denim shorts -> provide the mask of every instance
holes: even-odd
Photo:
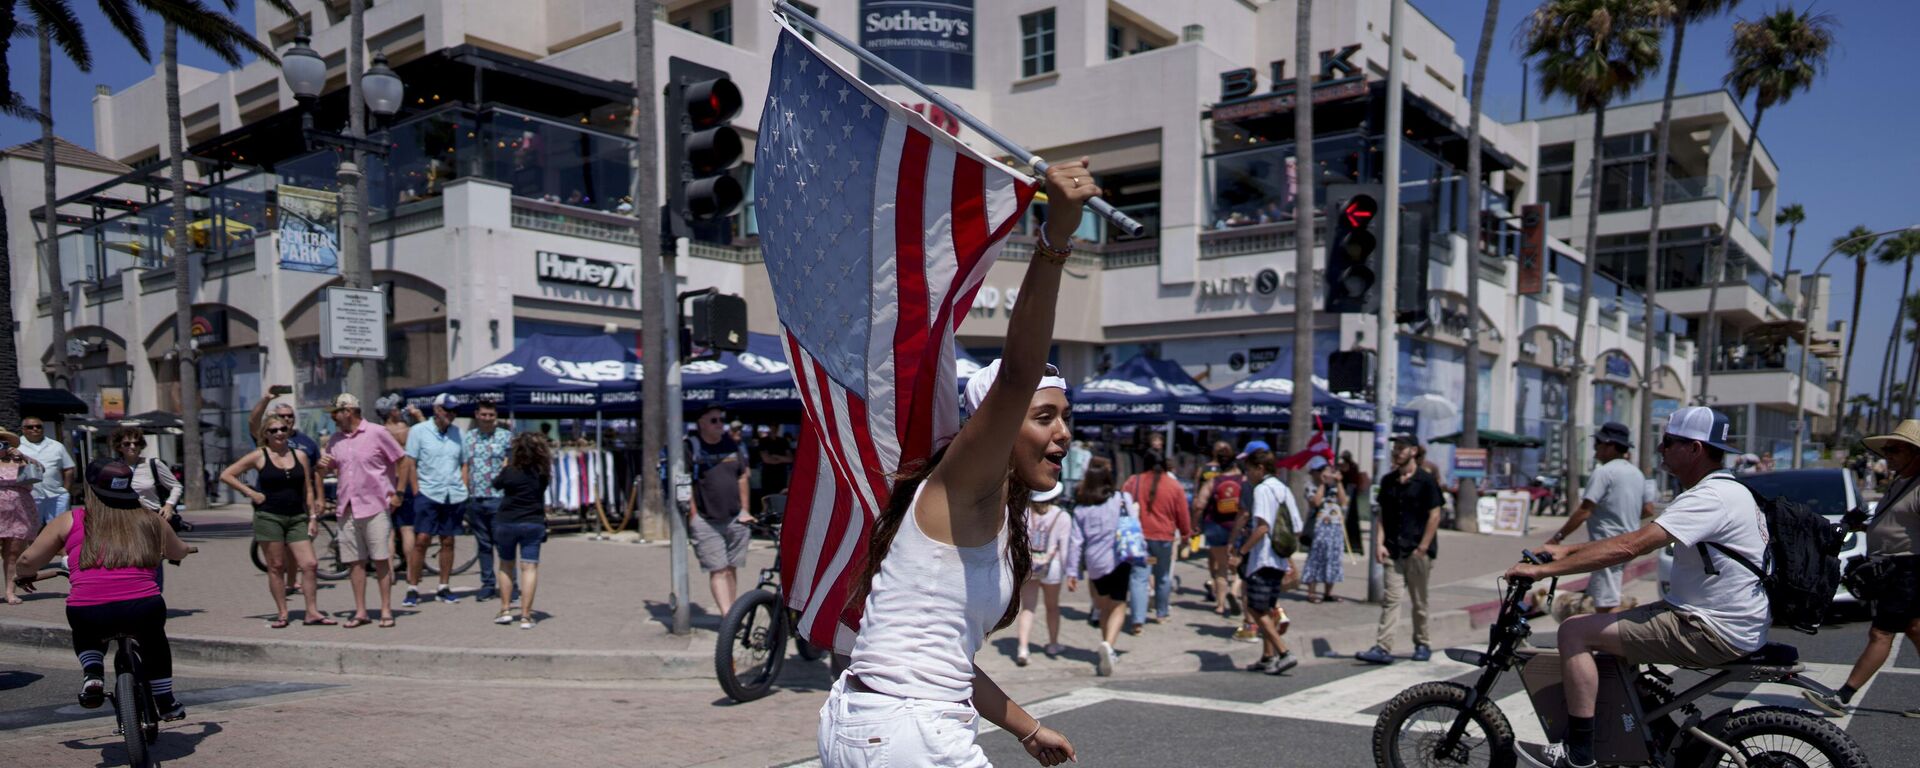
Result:
[[[1213,520],[1202,518],[1202,531],[1204,535],[1206,545],[1211,548],[1228,546],[1231,531],[1227,525],[1219,523]]]
[[[501,522],[495,524],[493,531],[495,550],[500,561],[516,561],[527,563],[539,563],[542,543],[546,537],[547,530],[544,522]]]

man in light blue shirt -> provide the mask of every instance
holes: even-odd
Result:
[[[418,593],[427,547],[434,537],[440,538],[438,600],[449,604],[458,602],[451,592],[449,580],[454,564],[456,537],[462,533],[462,519],[468,494],[462,471],[468,457],[460,430],[452,424],[452,397],[443,393],[433,402],[433,418],[429,424],[417,425],[409,431],[405,452],[414,461],[414,534],[407,562],[409,587],[402,606],[418,606]]]

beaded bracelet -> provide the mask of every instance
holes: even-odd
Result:
[[[1071,243],[1065,248],[1056,248],[1050,243],[1043,228],[1036,242],[1036,254],[1044,256],[1057,264],[1065,264],[1072,252]]]

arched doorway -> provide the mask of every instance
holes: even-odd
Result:
[[[210,478],[254,446],[246,428],[246,418],[263,390],[260,375],[263,349],[260,344],[259,323],[253,316],[225,304],[208,303],[193,305],[190,321],[190,344],[197,354],[196,374],[201,403],[198,421],[216,426],[200,432],[204,468]],[[175,318],[170,314],[145,338],[144,349],[157,383],[156,401],[158,409],[182,417],[183,423],[194,423],[182,412],[179,366],[175,358]],[[171,462],[180,461],[176,440],[155,441],[161,459]],[[208,482],[210,496],[223,493]]]
[[[373,284],[388,294],[388,358],[374,363],[379,392],[383,394],[439,382],[449,378],[448,330],[444,288],[419,277],[401,272],[374,272]],[[293,305],[283,320],[295,380],[272,383],[293,385],[300,429],[316,436],[334,431],[326,407],[343,389],[348,360],[322,357],[319,340],[323,288],[317,289]],[[369,418],[373,417],[371,402],[365,407]]]

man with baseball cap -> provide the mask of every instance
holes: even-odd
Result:
[[[461,476],[467,455],[460,429],[453,424],[453,395],[443,393],[432,400],[432,419],[410,430],[405,450],[412,463],[413,471],[408,473],[406,482],[414,496],[413,511],[414,538],[405,543],[411,547],[407,558],[408,586],[402,606],[418,606],[418,587],[421,582],[428,545],[437,537],[440,541],[437,597],[440,602],[450,604],[459,602],[450,589],[457,538],[462,531],[461,522],[469,492]]]
[[[406,476],[411,460],[385,428],[364,421],[357,396],[343,392],[333,400],[331,412],[337,431],[329,438],[319,466],[322,473],[338,475],[336,513],[341,524],[338,539],[341,560],[351,563],[350,582],[355,602],[355,613],[344,626],[352,629],[369,623],[367,612],[367,562],[372,561],[380,587],[381,627],[394,626],[391,598],[393,579],[391,567],[393,535],[390,514],[401,503],[395,480]]]
[[[1445,500],[1437,478],[1420,463],[1423,452],[1418,439],[1409,433],[1393,436],[1393,468],[1380,479],[1378,489],[1379,510],[1374,519],[1376,544],[1374,559],[1385,566],[1384,592],[1374,647],[1355,655],[1356,660],[1374,664],[1391,664],[1395,660],[1391,652],[1402,598],[1411,600],[1414,648],[1411,659],[1424,662],[1431,659],[1428,601],[1432,559],[1437,556],[1437,533]]]
[[[1534,765],[1579,768],[1594,765],[1595,714],[1600,674],[1592,652],[1608,653],[1634,663],[1707,668],[1725,664],[1763,647],[1771,621],[1770,603],[1758,576],[1727,557],[1730,550],[1750,562],[1763,562],[1768,552],[1768,528],[1751,491],[1724,469],[1726,457],[1735,450],[1727,443],[1728,417],[1703,406],[1678,409],[1670,418],[1659,449],[1663,465],[1685,488],[1654,521],[1626,534],[1576,545],[1549,544],[1542,549],[1554,559],[1544,565],[1520,564],[1509,569],[1507,577],[1536,580],[1597,571],[1674,545],[1672,584],[1668,599],[1620,612],[1573,617],[1559,627],[1558,640],[1568,721],[1566,742],[1549,745],[1522,745],[1521,753]]]
[[[1893,477],[1886,494],[1880,500],[1871,519],[1851,514],[1845,519],[1849,529],[1866,531],[1867,555],[1885,559],[1891,566],[1875,583],[1877,590],[1871,602],[1872,618],[1867,645],[1858,658],[1845,685],[1833,696],[1821,696],[1808,692],[1803,694],[1812,704],[1837,717],[1848,713],[1854,694],[1869,683],[1889,657],[1897,634],[1904,634],[1920,650],[1920,557],[1915,557],[1915,540],[1920,538],[1920,420],[1910,419],[1901,422],[1892,433],[1864,438],[1865,447],[1886,460]],[[1920,717],[1920,707],[1904,711],[1907,717]]]
[[[1589,479],[1580,506],[1546,543],[1559,544],[1584,522],[1591,542],[1622,535],[1638,527],[1646,502],[1646,478],[1628,458],[1632,445],[1629,428],[1618,422],[1606,422],[1593,436],[1596,467]],[[1611,613],[1620,606],[1624,563],[1593,572],[1586,591],[1598,613]]]

